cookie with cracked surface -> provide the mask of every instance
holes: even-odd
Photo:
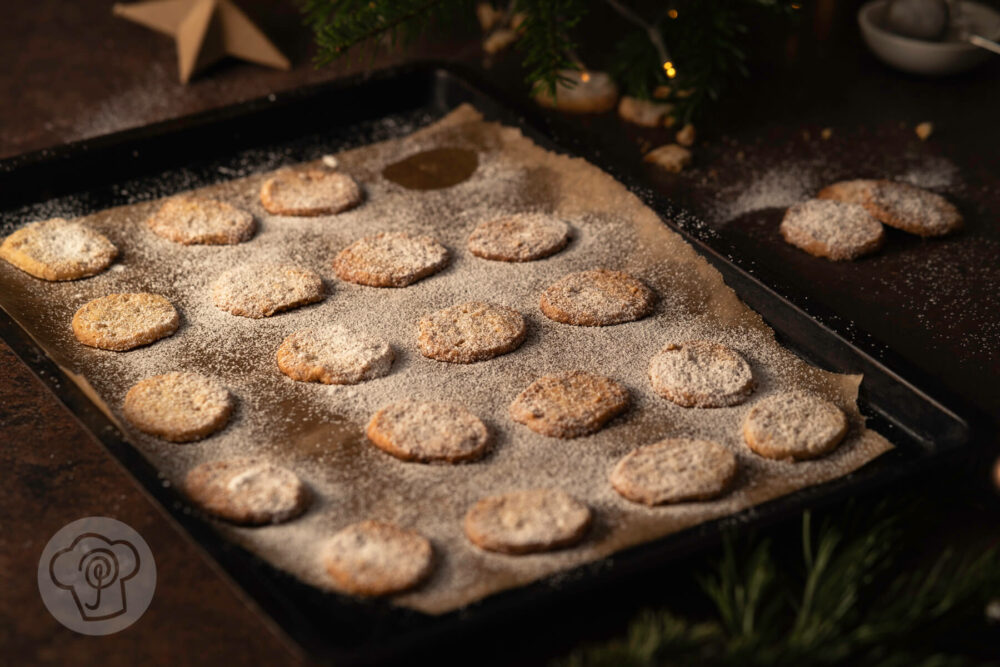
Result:
[[[82,223],[58,218],[31,223],[15,231],[5,238],[0,246],[0,257],[19,269],[37,278],[52,281],[68,281],[96,275],[107,268],[118,254],[117,248],[106,237]]]
[[[416,236],[399,232],[385,232],[360,239],[342,250],[334,260],[333,267],[338,277],[345,281],[373,287],[405,287],[442,269],[448,263],[448,252],[446,248],[429,236]]]
[[[524,341],[527,330],[523,316],[514,309],[484,302],[473,301],[446,308],[423,318],[419,321],[418,347],[425,357],[453,363],[470,363],[486,360],[515,350]]]
[[[832,199],[860,204],[875,218],[884,224],[907,232],[926,237],[942,236],[958,230],[963,226],[964,220],[957,208],[940,195],[906,183],[883,180],[856,180],[836,183],[821,190],[817,196],[821,199]]]
[[[484,455],[489,445],[490,439],[488,430],[482,421],[463,407],[453,403],[406,400],[384,407],[373,416],[367,427],[367,436],[371,442],[384,451],[398,458],[406,461],[454,463],[478,459]]]
[[[147,221],[148,227],[157,235],[171,241],[185,245],[232,245],[248,240],[253,236],[256,226],[253,216],[248,212],[221,201],[197,196],[181,195],[168,199]]]
[[[124,400],[123,411],[125,418],[141,431],[174,442],[188,442],[202,439],[224,427],[228,421],[233,409],[233,400],[229,391],[216,380],[197,373],[185,372],[173,372],[148,378],[139,382],[129,389]]]
[[[115,293],[90,301],[77,310],[72,320],[72,329],[77,340],[88,346],[115,351],[124,351],[149,344],[174,333],[178,328],[180,319],[176,309],[164,296],[150,293]]]
[[[696,439],[677,438],[664,440],[635,449],[620,460],[610,475],[610,481],[614,489],[627,500],[652,506],[668,503],[714,499],[728,491],[736,477],[738,469],[736,457],[729,449],[715,442]]]
[[[650,361],[648,373],[651,385],[655,392],[664,398],[684,407],[713,408],[737,405],[745,401],[755,387],[751,368],[739,352],[723,344],[701,340],[693,340],[679,343],[668,343]]]
[[[510,262],[526,262],[546,258],[562,250],[569,243],[570,233],[569,226],[561,220],[550,216],[534,213],[520,213],[484,222],[477,226],[468,239],[468,249],[476,256],[490,260]]]
[[[787,209],[779,228],[781,235],[785,241],[815,256],[836,260],[850,260],[875,251],[882,246],[884,238],[883,226],[862,205],[827,199],[814,199],[794,205]]]
[[[320,328],[299,330],[286,337],[276,353],[277,364],[282,373],[297,381],[330,384],[355,384],[387,375],[394,360],[394,354],[390,345],[382,340],[355,333],[339,325],[331,325]]]
[[[352,177],[342,172],[318,169],[295,170],[287,169],[280,171],[262,185],[260,195],[261,203],[268,212],[277,215],[308,217],[340,213],[355,207],[363,201],[363,194],[360,186]]]
[[[385,522],[368,520],[350,525],[336,533],[324,546],[323,564],[337,589],[346,593],[364,596],[379,596],[392,594],[412,588],[424,581],[433,569],[433,549],[430,542],[419,533]]]
[[[323,300],[325,293],[323,282],[319,275],[313,271],[292,265],[263,263],[244,265],[224,272],[213,285],[213,299],[216,306],[234,315],[252,318],[265,318],[280,312]]]
[[[185,493],[194,503],[211,515],[242,525],[262,525],[286,522],[302,514],[310,503],[311,495],[308,489],[295,473],[288,469],[261,459],[239,457],[202,463],[191,470],[186,476],[184,484]]]
[[[605,423],[625,410],[629,403],[629,395],[625,387],[610,378],[583,371],[569,371],[541,377],[528,386],[511,404],[509,411],[512,418],[542,435],[567,439],[591,434],[601,429]]]
[[[643,283],[627,273],[603,269],[599,269],[568,274],[545,290],[540,299],[540,308],[547,317],[558,322],[581,326],[605,326],[637,320],[645,317],[652,312],[655,299],[654,293]]]
[[[543,489],[533,489],[507,493],[481,499],[470,508],[464,519],[464,529],[469,540],[482,549],[513,555],[549,551],[574,545],[582,539],[591,523],[592,513],[588,507],[561,490]]]
[[[820,457],[830,452],[840,444],[848,430],[848,422],[842,410],[832,402],[806,392],[796,391],[778,394],[764,398],[749,411],[743,422],[744,439],[751,450],[764,457],[781,460],[802,460]]]

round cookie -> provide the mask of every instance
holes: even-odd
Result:
[[[340,172],[320,169],[297,170],[286,169],[279,172],[263,184],[260,195],[261,203],[267,211],[275,215],[298,216],[315,216],[339,213],[352,208],[361,203],[363,196],[361,188],[351,176]]]
[[[334,260],[333,267],[338,277],[348,282],[375,287],[405,287],[442,269],[448,262],[448,250],[429,236],[414,236],[399,232],[384,232],[360,239],[341,251]]]
[[[629,403],[629,392],[621,385],[610,378],[583,371],[569,371],[541,377],[528,386],[511,404],[509,411],[514,420],[545,436],[563,438],[573,438],[595,433],[608,421],[625,410]]]
[[[513,351],[524,341],[527,332],[524,318],[516,310],[503,306],[474,301],[443,309],[419,320],[418,348],[425,357],[452,363],[470,363],[489,359]]]
[[[82,344],[107,350],[122,351],[149,344],[159,339],[173,334],[179,326],[179,316],[173,305],[164,296],[148,293],[116,293],[92,300],[77,310],[72,320],[72,328],[75,336]]]
[[[876,250],[882,245],[884,238],[883,226],[862,205],[826,199],[813,199],[788,207],[780,226],[780,233],[785,241],[815,256],[836,260],[851,260]]]
[[[556,87],[556,93],[554,98],[551,90],[545,86],[538,86],[534,93],[535,100],[542,106],[573,113],[601,113],[613,109],[618,99],[619,91],[614,79],[607,72],[595,71],[582,71],[571,69],[563,69],[558,72],[559,81]]]
[[[322,280],[319,275],[310,270],[290,265],[272,264],[248,264],[224,272],[213,286],[213,299],[216,306],[235,315],[252,318],[268,317],[278,312],[323,300],[325,294]]]
[[[545,290],[540,299],[540,306],[543,313],[553,321],[582,326],[603,326],[638,320],[652,313],[655,298],[654,293],[639,280],[623,272],[599,269],[568,274]]]
[[[255,231],[256,224],[252,215],[245,211],[220,201],[201,197],[182,195],[168,199],[147,221],[147,225],[154,233],[166,239],[182,244],[225,245],[236,244],[250,239]]]
[[[569,226],[561,220],[549,216],[533,213],[521,213],[484,222],[477,226],[468,239],[468,249],[475,255],[485,259],[510,262],[525,262],[541,259],[552,255],[564,248],[569,241],[570,231]]]
[[[367,436],[377,447],[398,458],[407,461],[456,463],[480,458],[486,451],[490,441],[489,433],[483,422],[459,404],[452,403],[405,400],[382,408],[371,419],[367,428]]]
[[[886,225],[925,237],[946,235],[963,227],[963,218],[956,208],[943,197],[932,192],[904,183],[885,180],[854,180],[836,183],[826,187],[817,196],[821,199],[829,199],[860,204],[876,219]]]
[[[774,395],[763,399],[750,410],[743,423],[743,436],[750,449],[763,457],[782,460],[799,460],[817,458],[833,450],[843,440],[848,428],[848,422],[843,412],[833,403],[812,394],[797,391]]]
[[[123,411],[125,418],[141,431],[174,442],[188,442],[204,438],[226,426],[233,409],[233,400],[228,390],[214,379],[196,373],[186,372],[173,372],[142,380],[129,389],[124,400]]]
[[[393,524],[370,520],[350,525],[335,534],[324,547],[323,563],[337,589],[350,594],[368,596],[377,596],[395,593],[414,587],[423,581],[431,573],[433,562],[433,550],[429,541],[417,532],[401,528]]]
[[[394,360],[394,354],[389,344],[381,340],[356,334],[339,325],[331,325],[318,329],[305,329],[297,331],[286,337],[276,353],[277,364],[282,373],[295,380],[305,382],[318,382],[326,384],[355,384],[387,375]]]
[[[817,199],[826,199],[862,205],[867,209],[870,204],[877,181],[872,179],[855,179],[835,183],[821,189],[817,195]]]
[[[15,231],[5,238],[0,246],[0,257],[19,269],[35,277],[51,281],[67,281],[95,275],[106,269],[118,254],[117,248],[104,236],[82,223],[58,218],[31,223]]]
[[[513,492],[481,499],[470,508],[464,519],[464,528],[468,539],[482,549],[508,554],[523,554],[554,550],[573,545],[582,539],[591,522],[592,515],[589,508],[561,490],[535,489]]]
[[[700,340],[678,343],[669,343],[651,359],[648,372],[651,385],[655,392],[664,398],[684,407],[712,408],[739,405],[753,392],[754,382],[750,366],[737,351],[723,344]]]
[[[627,500],[652,506],[667,503],[710,499],[720,496],[729,489],[739,469],[735,455],[725,447],[715,442],[693,439],[666,439],[656,443],[635,449],[620,460],[610,475],[610,481],[614,489]]]
[[[186,495],[205,511],[217,517],[242,525],[258,525],[282,523],[301,515],[308,506],[311,499],[309,491],[296,474],[286,468],[272,464],[263,459],[237,458],[212,461],[198,465],[187,474],[184,485]]]

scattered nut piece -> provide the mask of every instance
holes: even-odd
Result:
[[[676,133],[676,140],[678,144],[685,147],[689,147],[694,144],[696,135],[694,126],[690,123],[689,123]]]
[[[515,30],[519,29],[526,19],[526,14],[522,12],[517,12],[511,17],[510,24],[511,29]]]
[[[476,7],[476,15],[483,32],[488,32],[496,25],[502,14],[502,12],[494,8],[493,5],[487,2],[481,2]]]
[[[677,98],[683,99],[691,96],[695,92],[695,88],[687,88],[689,89],[678,90],[675,94]]]
[[[926,141],[931,135],[933,133],[934,127],[933,123],[929,122],[922,122],[915,127],[915,132],[921,141]]]
[[[825,128],[821,130],[821,137],[823,140],[827,140],[831,138],[833,132],[831,128]]]
[[[664,85],[658,85],[654,90],[652,94],[654,99],[664,99],[669,97],[672,90],[670,86]]]
[[[645,127],[657,127],[663,124],[665,119],[673,109],[673,105],[627,96],[623,96],[620,101],[618,107],[619,116],[624,120]]]
[[[689,150],[676,144],[668,144],[659,147],[651,151],[644,157],[644,161],[652,163],[672,173],[680,173],[684,167],[691,163],[692,155]]]
[[[517,33],[511,29],[502,28],[492,33],[483,40],[483,50],[488,54],[494,54],[500,52],[514,42],[517,37]]]
[[[322,156],[321,160],[324,166],[332,170],[336,170],[339,166],[339,162],[335,156],[327,154],[327,155]]]

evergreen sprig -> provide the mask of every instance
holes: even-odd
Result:
[[[558,84],[573,85],[561,72],[581,68],[576,33],[582,22],[595,12],[594,5],[603,4],[602,18],[618,16],[618,25],[608,24],[607,39],[616,41],[610,61],[596,64],[609,70],[628,95],[649,99],[659,86],[669,85],[673,92],[671,99],[679,119],[687,122],[707,100],[716,100],[732,76],[746,73],[741,43],[752,10],[772,10],[789,13],[799,6],[795,0],[679,0],[657,5],[655,15],[646,17],[625,0],[511,0],[503,10],[507,18],[516,14],[522,19],[516,30],[527,81],[533,90],[554,93]],[[475,15],[475,0],[299,0],[307,24],[313,29],[317,45],[317,64],[325,64],[343,56],[358,44],[371,44],[374,53],[385,36],[387,45],[406,44],[442,24]],[[669,77],[664,67],[665,56],[676,66],[675,78]]]
[[[700,587],[712,604],[712,618],[692,622],[668,610],[645,610],[635,618],[622,639],[581,648],[562,661],[565,667],[704,665],[918,665],[974,665],[965,657],[942,651],[949,635],[972,622],[984,623],[983,610],[990,597],[1000,594],[1000,553],[991,548],[975,558],[959,559],[947,550],[929,565],[903,569],[899,509],[883,506],[869,519],[870,509],[856,507],[834,521],[827,521],[814,537],[809,511],[802,518],[802,551],[798,564],[776,555],[769,540],[752,538],[741,543],[733,534],[724,538],[722,555],[715,569],[699,577]]]

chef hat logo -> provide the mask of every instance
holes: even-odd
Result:
[[[127,612],[126,583],[140,571],[140,554],[128,540],[111,540],[98,533],[89,532],[78,535],[69,546],[57,551],[50,560],[49,571],[53,584],[70,592],[82,619],[86,621],[99,621],[114,618]]]

